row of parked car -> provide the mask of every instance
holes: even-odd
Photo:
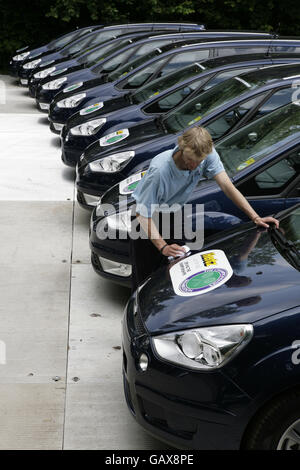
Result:
[[[229,177],[261,216],[272,215],[280,220],[280,229],[258,230],[224,194],[213,180],[201,180],[189,200],[193,208],[192,221],[195,226],[199,204],[204,205],[204,245],[158,270],[132,294],[125,310],[123,325],[123,368],[124,390],[128,408],[139,423],[152,434],[176,447],[195,449],[300,449],[300,93],[300,39],[281,37],[263,32],[211,31],[198,24],[147,23],[110,26],[99,25],[77,30],[36,49],[22,48],[11,60],[11,73],[18,77],[22,86],[27,86],[40,111],[48,114],[51,131],[60,135],[63,163],[76,168],[77,199],[81,206],[91,210],[90,241],[92,265],[100,276],[130,287],[132,272],[129,242],[134,201],[132,194],[155,155],[176,145],[178,136],[190,127],[200,124],[209,130]],[[111,229],[115,231],[116,239],[100,236]]]

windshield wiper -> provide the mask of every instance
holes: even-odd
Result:
[[[276,247],[277,246],[278,246],[280,250],[284,252],[289,261],[295,268],[300,270],[300,253],[293,241],[287,239],[279,230],[272,227],[270,229],[270,235]]]

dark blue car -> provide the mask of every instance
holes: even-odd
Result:
[[[291,207],[300,201],[299,185],[300,181],[300,110],[299,101],[295,101],[245,126],[219,141],[215,146],[221,158],[228,175],[234,184],[247,199],[256,212],[263,217]],[[91,223],[90,244],[92,255],[92,263],[97,274],[129,287],[131,283],[131,261],[129,253],[129,242],[126,235],[130,228],[131,213],[134,206],[134,201],[131,195],[142,176],[140,172],[115,186],[105,193],[92,215]],[[201,180],[188,201],[192,206],[192,230],[196,227],[197,217],[203,217],[204,239],[216,233],[241,224],[247,217],[223,192],[214,180]],[[99,236],[107,230],[115,230],[116,237]],[[204,205],[197,209],[197,204]],[[183,235],[182,243],[186,241]]]
[[[263,37],[267,35],[262,34],[248,33],[195,31],[191,32],[173,34],[168,34],[161,36],[160,40],[152,36],[148,40],[148,45],[141,43],[140,50],[135,46],[129,46],[115,53],[112,57],[100,62],[89,68],[65,74],[61,77],[54,80],[50,77],[46,78],[40,82],[36,92],[36,96],[38,107],[40,102],[45,103],[50,103],[53,98],[62,90],[66,90],[67,85],[74,85],[78,88],[78,83],[83,84],[88,83],[89,87],[99,85],[107,81],[113,81],[125,75],[132,70],[145,63],[152,58],[175,47],[180,47],[179,40],[184,40],[183,44],[190,44],[205,40],[214,39],[222,39],[232,37]],[[167,46],[176,42],[176,46]],[[153,41],[153,47],[149,44]],[[154,48],[156,40],[158,42]]]
[[[147,47],[141,43],[133,47],[138,38],[148,38],[149,41],[157,35],[166,36],[157,44],[156,48],[175,41],[180,38],[197,37],[225,37],[236,34],[237,36],[241,33],[217,32],[208,32],[202,31],[201,27],[197,27],[194,33],[175,33],[174,38],[170,32],[162,31],[151,31],[144,30],[123,34],[114,40],[110,40],[109,44],[94,48],[90,51],[73,55],[72,59],[65,60],[61,59],[52,63],[50,67],[36,67],[29,77],[29,88],[33,97],[36,93],[36,89],[52,81],[54,76],[58,79],[62,75],[68,79],[54,88],[48,89],[47,99],[49,103],[58,91],[63,88],[68,84],[81,80],[85,81],[103,77],[120,66],[138,57],[147,54],[151,49],[150,45]],[[183,28],[173,26],[174,31],[178,31]],[[129,38],[133,38],[137,38],[130,42]],[[188,26],[184,29],[188,32]],[[112,56],[108,61],[108,55]]]
[[[129,92],[122,97],[82,109],[68,119],[61,133],[62,153],[63,161],[71,166],[75,166],[85,148],[108,132],[113,127],[117,126],[121,129],[123,125],[127,127],[141,121],[157,118],[196,96],[200,97],[200,93],[233,76],[274,64],[284,63],[286,58],[272,60],[258,54],[251,61],[247,55],[212,60],[186,67],[180,72],[180,80],[179,84],[177,72],[163,76],[138,90],[134,93]]]
[[[49,108],[51,101],[63,90],[73,90],[81,87],[84,83],[96,85],[103,84],[108,76],[112,74],[121,76],[125,70],[129,69],[131,65],[135,67],[146,62],[151,58],[155,56],[180,45],[180,41],[184,41],[183,44],[197,42],[204,36],[209,33],[196,31],[187,33],[157,34],[141,40],[136,44],[125,45],[111,54],[98,61],[93,65],[70,73],[60,72],[55,77],[51,76],[41,80],[37,86],[35,95],[38,109],[42,111]],[[47,103],[47,107],[43,106]]]
[[[148,24],[144,24],[109,26],[105,27],[87,34],[82,38],[78,39],[67,45],[59,51],[48,54],[33,60],[26,60],[18,72],[22,84],[28,84],[28,80],[33,70],[41,66],[45,67],[53,64],[59,60],[66,60],[66,58],[72,58],[74,54],[88,50],[124,34],[132,32],[146,31],[150,32],[164,30],[163,25],[158,25]],[[176,30],[180,30],[181,26],[175,23],[174,28]],[[202,30],[202,27],[192,26],[193,28]]]
[[[202,249],[159,269],[132,295],[126,307],[123,322],[123,371],[125,399],[130,412],[137,422],[153,435],[175,447],[202,450],[300,450],[300,288],[300,204],[293,208],[278,215],[281,227],[260,231],[250,223],[222,233],[206,242]]]
[[[114,184],[118,183],[141,168],[145,170],[153,157],[161,152],[174,147],[179,136],[186,129],[198,123],[206,127],[215,141],[252,121],[291,101],[297,91],[294,87],[296,78],[289,78],[290,74],[299,76],[299,64],[295,65],[281,65],[269,67],[229,79],[215,86],[177,107],[173,111],[154,120],[150,119],[132,126],[113,129],[115,131],[104,136],[85,150],[78,164],[77,180],[78,200],[84,206],[90,206],[97,203],[97,199]]]
[[[59,50],[71,42],[76,40],[82,36],[95,30],[103,27],[103,25],[96,25],[92,26],[83,28],[73,31],[53,40],[47,44],[43,46],[37,48],[31,49],[27,46],[16,50],[16,55],[13,56],[9,64],[9,71],[12,76],[18,76],[18,72],[24,63],[27,61],[50,53]]]
[[[131,45],[143,38],[149,37],[149,32],[142,31],[134,33],[124,34],[103,44],[92,49],[87,52],[86,51],[77,53],[70,59],[63,60],[61,59],[47,66],[38,67],[32,71],[29,80],[29,90],[32,97],[35,97],[36,89],[41,82],[47,77],[57,77],[61,74],[70,73],[74,72],[78,70],[92,67],[105,59],[109,56],[118,52],[127,46]],[[159,34],[164,34],[160,32]]]
[[[300,58],[300,41],[259,39],[255,40],[222,40],[217,41],[203,40],[197,45],[179,45],[174,49],[162,53],[163,48],[156,51],[156,57],[139,66],[134,62],[120,68],[115,72],[110,73],[106,79],[107,83],[96,86],[94,81],[84,83],[79,82],[72,85],[56,95],[50,106],[49,117],[51,123],[64,124],[72,114],[82,108],[104,100],[121,96],[128,92],[136,89],[163,75],[177,70],[179,72],[185,66],[197,62],[201,62],[210,58],[246,54],[264,53],[270,57],[275,57],[279,54],[286,54],[288,58],[293,57]],[[163,46],[168,49],[173,45]],[[38,103],[42,103],[42,94],[41,99]]]

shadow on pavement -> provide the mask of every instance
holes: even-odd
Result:
[[[73,182],[75,181],[76,173],[75,168],[63,168],[62,171],[62,175],[63,179],[69,181]]]

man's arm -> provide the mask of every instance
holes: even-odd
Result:
[[[227,197],[233,201],[237,207],[239,207],[256,225],[261,226],[267,228],[269,227],[268,223],[274,223],[277,229],[279,226],[278,220],[272,217],[267,217],[261,218],[254,210],[242,194],[232,183],[226,172],[222,171],[223,172],[218,173],[214,178]]]
[[[159,251],[163,248],[162,253],[165,256],[172,256],[176,257],[177,256],[185,253],[184,249],[180,246],[176,244],[168,245],[166,241],[162,237],[159,232],[152,218],[150,216],[149,218],[145,217],[140,214],[136,213],[138,219],[142,228],[149,238]]]

